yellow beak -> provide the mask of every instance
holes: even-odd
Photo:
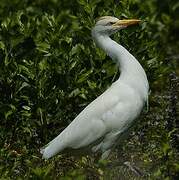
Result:
[[[135,19],[131,19],[127,20],[119,20],[114,24],[112,25],[116,27],[117,26],[128,26],[138,24],[142,21],[141,20]]]

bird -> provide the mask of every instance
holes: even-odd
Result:
[[[40,151],[43,159],[48,159],[60,152],[65,152],[66,149],[76,150],[86,148],[92,153],[101,153],[100,159],[107,159],[111,151],[117,144],[120,137],[125,132],[132,126],[144,107],[148,100],[149,83],[145,71],[137,59],[124,47],[111,39],[111,35],[121,30],[133,25],[137,25],[142,21],[138,19],[118,19],[117,17],[107,16],[102,16],[97,21],[95,25],[92,29],[92,37],[97,46],[106,52],[118,66],[120,71],[120,77],[104,92],[79,113],[75,119],[55,138],[46,145],[47,146],[42,147]]]

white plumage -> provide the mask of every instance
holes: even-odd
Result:
[[[148,97],[148,82],[145,71],[137,60],[125,48],[118,44],[109,37],[113,33],[130,25],[137,24],[141,21],[135,19],[129,20],[120,20],[114,17],[104,16],[99,19],[92,31],[92,35],[97,45],[103,49],[113,60],[119,64],[121,73],[119,79],[115,82],[101,95],[87,106],[59,135],[43,148],[41,150],[43,157],[47,159],[53,156],[59,152],[65,151],[68,148],[77,149],[87,147],[89,147],[92,152],[100,151],[102,154],[102,158],[106,158],[108,155],[111,149],[116,143],[121,134],[128,129],[140,113]]]

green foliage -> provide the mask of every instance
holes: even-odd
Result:
[[[178,32],[179,26],[178,15],[179,3],[175,1],[156,1],[128,0],[114,1],[94,0],[90,1],[86,0],[59,1],[55,0],[39,0],[35,1],[27,0],[1,0],[0,7],[0,126],[0,174],[3,179],[53,179],[83,179],[90,178],[97,179],[114,178],[133,179],[137,177],[124,168],[105,169],[107,162],[97,163],[92,158],[72,159],[57,157],[47,162],[42,161],[38,149],[57,135],[61,130],[67,126],[82,109],[106,89],[119,75],[117,68],[107,55],[96,47],[91,37],[91,30],[97,17],[105,15],[112,15],[122,18],[139,18],[143,20],[140,26],[130,28],[115,34],[113,38],[127,48],[140,62],[146,70],[150,84],[151,90],[149,111],[140,118],[140,122],[124,145],[116,150],[119,162],[132,161],[145,171],[147,177],[154,179],[171,179],[178,176],[179,168],[179,154],[177,149],[178,137],[177,115],[176,110],[177,84],[178,80],[175,74],[179,74],[178,65],[179,49]],[[116,160],[116,156],[112,155],[112,161]]]

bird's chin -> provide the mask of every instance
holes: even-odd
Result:
[[[119,27],[118,30],[121,30],[127,28],[127,25],[123,25]]]
[[[121,30],[122,29],[123,29],[127,28],[127,24],[126,26],[122,26]]]
[[[117,32],[121,30],[126,28],[128,26],[121,26],[119,27],[115,27],[115,29],[113,29],[113,33],[112,34]]]
[[[116,28],[112,30],[109,32],[109,35],[115,34],[117,32],[122,28]]]

